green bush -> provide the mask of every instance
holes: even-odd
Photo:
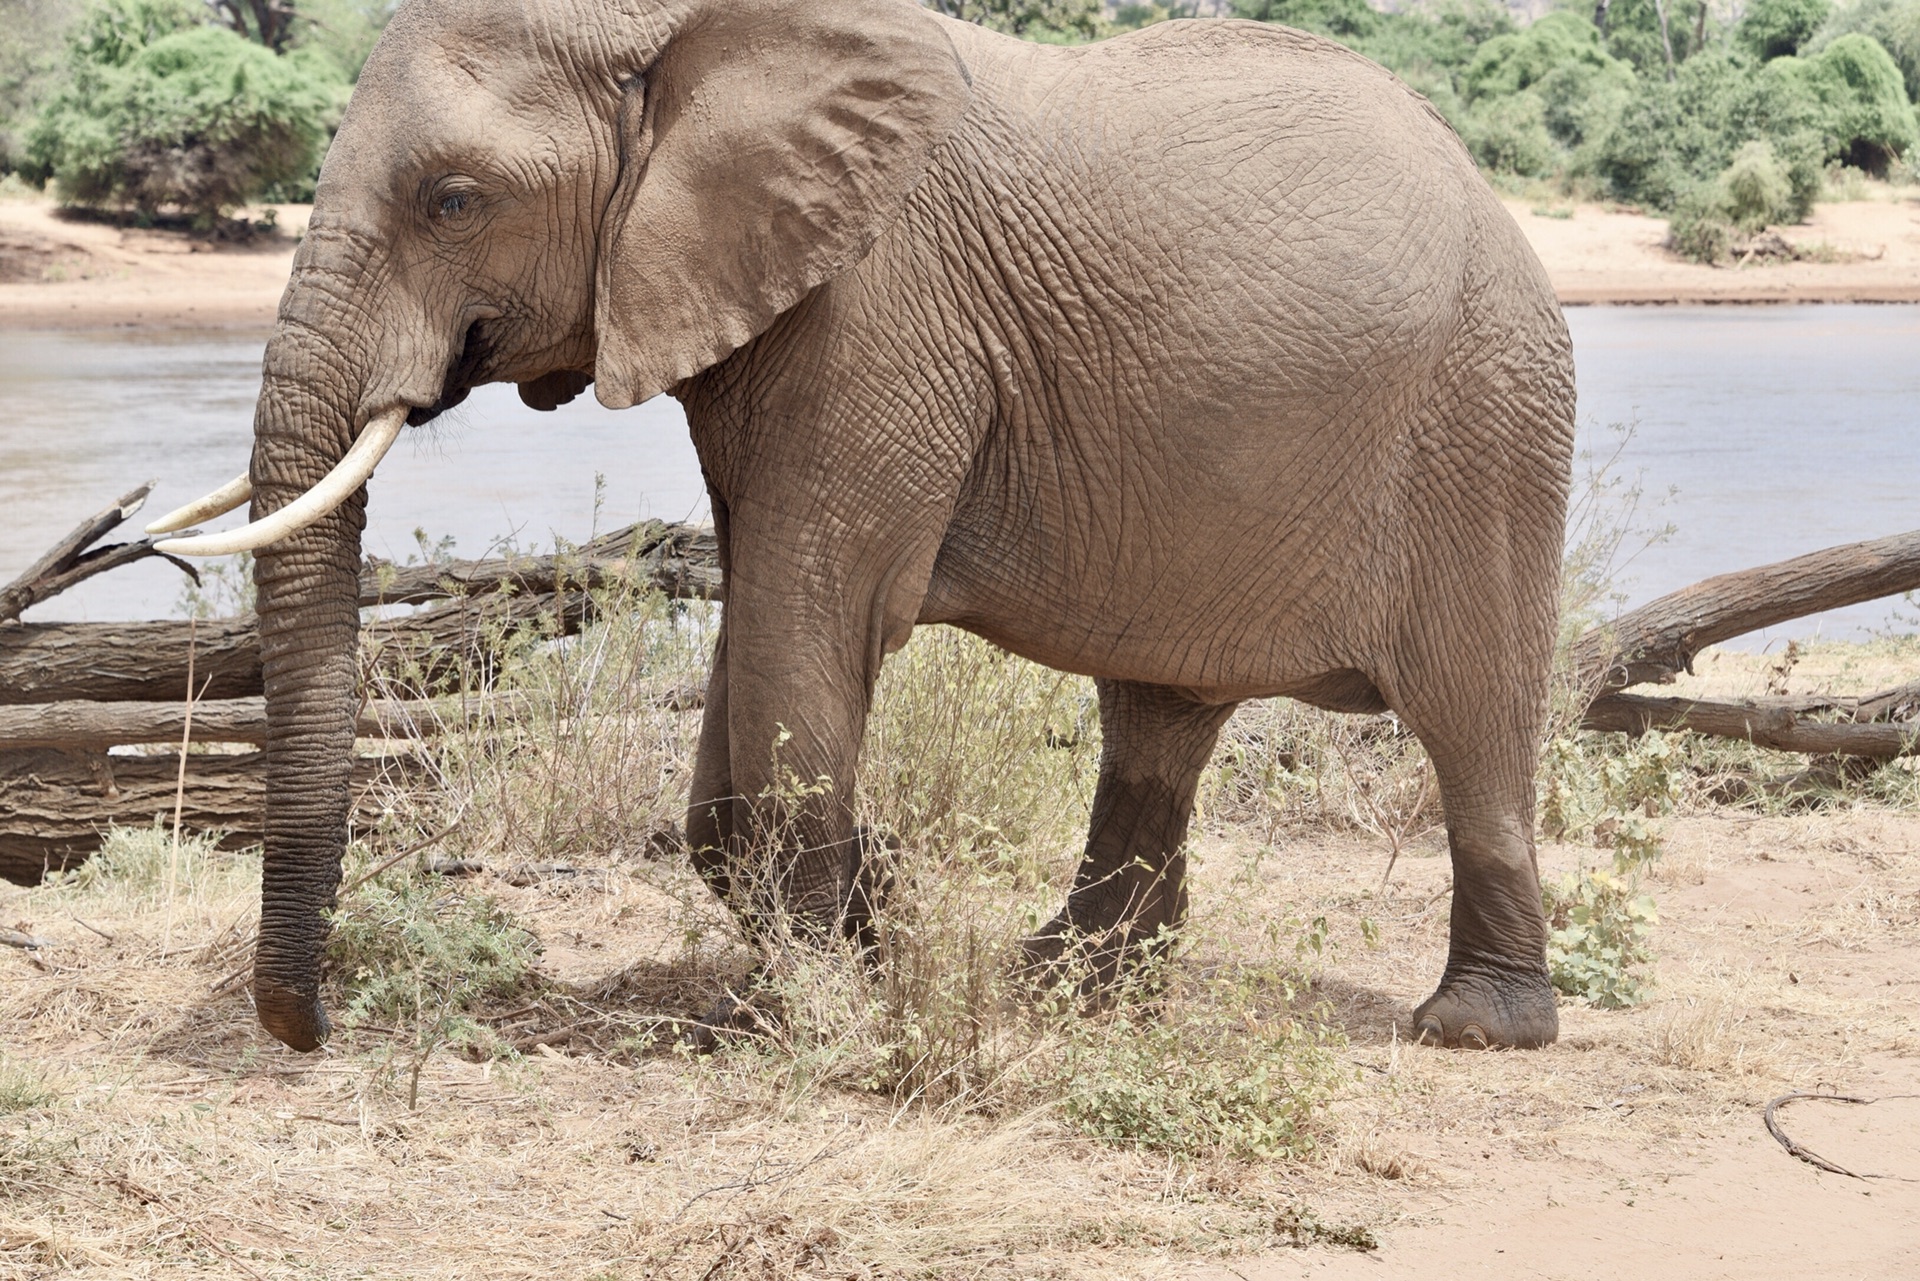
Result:
[[[1177,1154],[1219,1154],[1241,1158],[1301,1157],[1313,1149],[1315,1124],[1340,1078],[1341,1039],[1324,1020],[1287,1017],[1268,1020],[1249,1013],[1207,1029],[1154,1018],[1105,1026],[1093,1020],[1069,1027],[1069,1046],[1062,1068],[1060,1103],[1063,1118],[1075,1128],[1104,1141]]]
[[[1545,109],[1540,97],[1528,92],[1490,99],[1466,110],[1459,131],[1478,163],[1486,169],[1526,176],[1544,176],[1551,172],[1559,153],[1545,123]]]
[[[1710,198],[1684,201],[1669,221],[1669,245],[1676,252],[1691,261],[1709,265],[1727,259],[1739,237],[1739,231]]]
[[[1544,887],[1544,905],[1549,927],[1547,954],[1550,978],[1556,990],[1600,1008],[1624,1008],[1638,1003],[1644,996],[1646,983],[1634,970],[1653,959],[1648,937],[1658,918],[1652,897],[1639,893],[1632,877],[1596,870],[1568,875]]]
[[[442,1028],[447,1019],[475,1010],[490,1001],[519,995],[533,983],[538,942],[490,897],[465,895],[436,877],[417,877],[399,870],[354,889],[335,910],[325,954],[348,999],[346,1014],[348,1023],[375,1022]]]
[[[1766,60],[1797,54],[1828,18],[1832,10],[1831,0],[1750,0],[1734,32],[1736,41],[1757,59]]]
[[[334,70],[317,55],[277,56],[228,30],[202,24],[192,0],[105,0],[91,11],[68,39],[68,81],[52,95],[28,135],[23,173],[37,182],[55,181],[62,198],[81,205],[129,208],[151,218],[169,207],[187,212],[204,226],[272,186],[310,173],[345,90]]]
[[[1564,11],[1547,14],[1523,30],[1495,36],[1480,46],[1462,76],[1462,93],[1467,101],[1517,94],[1539,82],[1555,69],[1570,65],[1583,65],[1600,71],[1619,65],[1604,49],[1598,30],[1587,19]]]
[[[1763,140],[1756,140],[1743,145],[1719,180],[1720,207],[1729,221],[1742,230],[1756,231],[1770,224],[1794,219],[1796,213],[1794,195],[1787,168],[1776,156],[1770,144]]]
[[[1636,79],[1628,64],[1615,60],[1599,66],[1583,61],[1566,62],[1554,68],[1532,86],[1531,92],[1537,95],[1542,103],[1544,123],[1551,138],[1571,151],[1578,151],[1607,136],[1634,97]]]
[[[8,0],[4,22],[0,22],[0,177],[10,173],[21,159],[23,147],[20,130],[58,79],[64,30],[76,14],[76,0]]]
[[[1849,4],[1836,8],[1806,49],[1811,53],[1818,53],[1840,36],[1856,33],[1871,37],[1888,53],[1902,75],[1908,99],[1920,103],[1920,0],[1855,0]]]
[[[1865,34],[1848,34],[1836,38],[1809,61],[1819,68],[1833,114],[1832,127],[1835,144],[1828,157],[1872,173],[1884,173],[1894,159],[1908,154],[1920,141],[1912,104],[1908,101],[1901,71],[1887,50]]]
[[[1634,67],[1639,75],[1665,78],[1667,66],[1666,44],[1671,43],[1675,62],[1682,63],[1700,53],[1703,47],[1719,43],[1716,27],[1710,13],[1703,31],[1700,20],[1704,0],[1665,0],[1667,23],[1666,40],[1662,38],[1659,9],[1654,0],[1613,0],[1608,9],[1605,42],[1608,53]],[[1696,47],[1694,37],[1697,30],[1706,36],[1706,46]]]

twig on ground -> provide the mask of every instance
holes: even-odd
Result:
[[[374,878],[390,870],[406,859],[438,843],[454,832],[458,828],[464,817],[464,808],[444,827],[432,835],[400,851],[385,861],[361,875],[341,889],[340,894],[344,896]]]
[[[116,936],[93,925],[79,917],[69,914],[72,920],[90,932],[110,943],[116,941]]]
[[[1907,1094],[1869,1098],[1826,1093],[1796,1091],[1777,1097],[1765,1105],[1762,1118],[1769,1132],[1788,1154],[1821,1170],[1855,1179],[1892,1179],[1909,1182],[1917,1181],[1904,1176],[1880,1174],[1860,1174],[1845,1168],[1799,1144],[1784,1132],[1776,1118],[1777,1109],[1788,1103],[1804,1100],[1814,1100],[1862,1105],[1869,1105],[1889,1099],[1911,1098],[1920,1096]]]
[[[52,940],[37,937],[14,929],[0,928],[0,945],[29,950],[37,950],[54,946]]]

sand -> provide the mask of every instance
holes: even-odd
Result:
[[[1507,199],[1506,205],[1539,255],[1563,304],[1652,303],[1920,302],[1920,193],[1877,187],[1870,199],[1819,205],[1807,225],[1782,229],[1785,239],[1827,260],[1711,267],[1686,262],[1664,248],[1665,220],[1601,205]],[[257,327],[272,323],[289,272],[297,236],[311,211],[305,206],[278,206],[280,234],[245,245],[213,245],[179,233],[121,228],[63,217],[45,200],[0,200],[0,329],[82,329],[116,327]]]
[[[278,207],[280,233],[245,244],[215,244],[178,232],[126,228],[61,216],[48,201],[0,201],[0,329],[199,328],[270,326],[291,269],[297,234],[304,229],[309,210],[303,206]]]
[[[1665,248],[1666,221],[1599,205],[1539,204],[1517,199],[1504,201],[1546,267],[1562,304],[1643,303],[1920,302],[1920,193],[1887,192],[1875,199],[1817,205],[1807,224],[1779,229],[1788,242],[1825,260],[1708,267],[1685,261]]]

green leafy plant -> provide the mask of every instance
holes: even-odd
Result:
[[[485,1004],[523,994],[533,985],[538,942],[490,896],[466,894],[439,878],[396,871],[379,876],[350,892],[334,913],[326,954],[334,977],[346,998],[347,1022],[408,1023],[445,1036],[449,1018],[477,1010]]]
[[[1315,1147],[1315,1120],[1344,1074],[1336,1058],[1342,1039],[1322,1012],[1261,1014],[1246,987],[1250,975],[1241,974],[1233,998],[1214,1009],[1242,1011],[1237,1017],[1168,1016],[1149,1003],[1137,1017],[1081,1020],[1066,1026],[1066,1051],[1052,1080],[1062,1118],[1079,1130],[1105,1141],[1184,1155],[1221,1154],[1243,1159],[1303,1156]]]
[[[1827,19],[1834,8],[1831,0],[1749,0],[1734,33],[1736,41],[1755,57],[1765,60],[1794,55],[1808,42]]]
[[[1548,742],[1540,766],[1540,811],[1542,828],[1551,839],[1566,839],[1591,835],[1599,847],[1612,849],[1624,867],[1657,856],[1659,839],[1647,820],[1672,811],[1684,776],[1684,758],[1673,738],[1657,732],[1642,735],[1622,748],[1615,736],[1583,732],[1561,735]]]
[[[1636,1004],[1645,996],[1646,980],[1634,970],[1653,959],[1649,935],[1658,918],[1653,898],[1637,892],[1636,878],[1592,869],[1570,874],[1544,886],[1544,904],[1549,930],[1547,956],[1550,978],[1557,991],[1601,1008],[1624,1008]]]
[[[1847,4],[1836,6],[1813,40],[1806,47],[1806,52],[1817,54],[1839,36],[1854,33],[1868,36],[1887,51],[1902,75],[1908,100],[1920,102],[1920,0],[1854,0]]]
[[[208,228],[227,212],[273,186],[310,172],[346,92],[337,72],[324,58],[298,53],[281,57],[227,29],[204,24],[204,10],[186,0],[100,0],[68,37],[67,82],[51,95],[27,135],[22,173],[36,182],[54,181],[63,199],[76,204],[129,209],[149,219],[176,209]]]

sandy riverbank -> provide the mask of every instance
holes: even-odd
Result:
[[[1780,229],[1785,240],[1822,261],[1758,263],[1742,266],[1706,266],[1686,261],[1666,249],[1666,220],[1602,206],[1506,199],[1506,205],[1541,258],[1564,304],[1654,303],[1920,302],[1920,193],[1882,192],[1879,198],[1818,205],[1806,224]]]
[[[214,244],[177,232],[126,228],[60,216],[48,201],[0,200],[0,329],[37,329],[263,327],[272,323],[291,268],[296,235],[305,228],[307,206],[277,207],[280,233],[242,245]]]
[[[1787,240],[1828,260],[1710,268],[1684,261],[1665,249],[1665,220],[1597,205],[1544,204],[1515,197],[1504,202],[1545,264],[1563,303],[1920,302],[1920,195],[1881,191],[1872,199],[1819,205],[1807,224],[1782,231]],[[0,329],[265,326],[272,322],[291,264],[295,238],[310,212],[303,205],[278,208],[281,234],[246,245],[210,245],[179,233],[123,228],[60,217],[47,201],[0,201]]]

